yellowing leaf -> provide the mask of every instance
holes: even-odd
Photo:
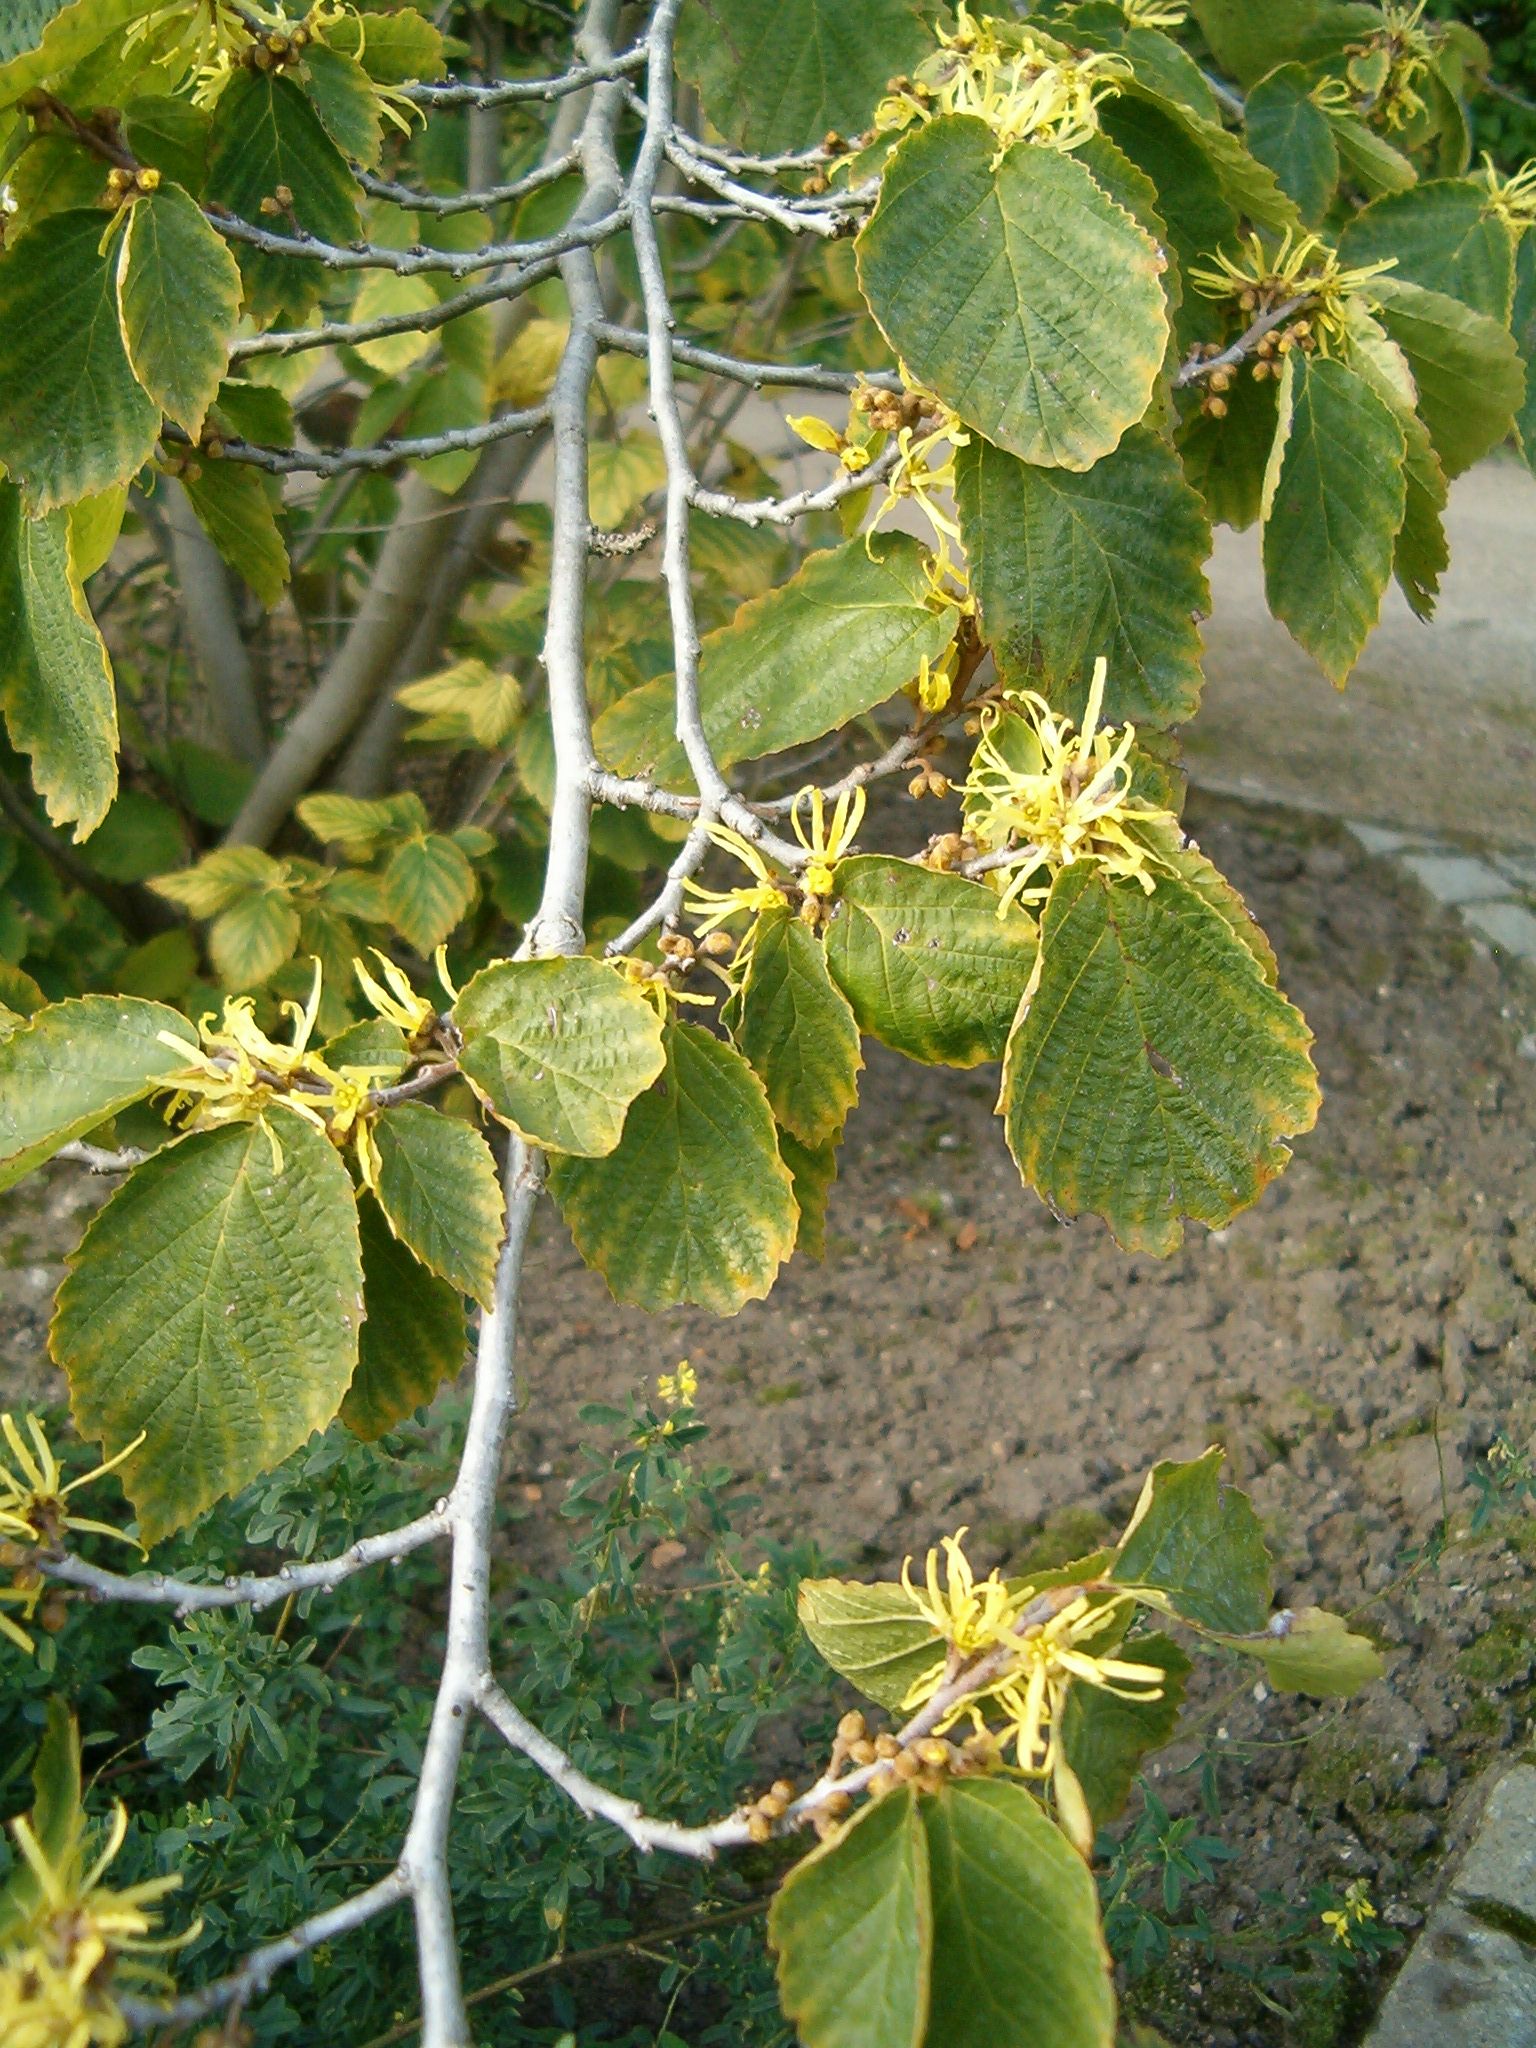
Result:
[[[426,715],[407,734],[414,741],[467,744],[493,750],[503,747],[516,727],[522,711],[522,693],[515,675],[469,658],[431,676],[414,681],[396,691],[396,700],[408,709]]]
[[[495,1163],[484,1139],[471,1126],[422,1103],[404,1102],[381,1112],[372,1131],[378,1156],[378,1201],[391,1230],[423,1264],[486,1307],[490,1304],[495,1263],[502,1232],[503,1200]]]
[[[552,1169],[551,1186],[582,1256],[602,1273],[615,1299],[655,1310],[687,1301],[726,1316],[770,1291],[779,1268],[793,1250],[797,1218],[791,1180],[777,1149],[773,1121],[761,1083],[738,1052],[698,1027],[673,1021],[665,1029],[665,1074],[631,1102],[619,1145],[602,1159],[561,1159]]]
[[[601,530],[614,530],[623,526],[651,492],[665,485],[667,470],[660,442],[651,431],[634,431],[616,440],[593,440],[589,450],[589,504],[593,524]]]
[[[383,877],[385,908],[394,925],[419,953],[428,954],[448,937],[474,902],[477,889],[474,872],[464,852],[450,836],[428,832],[405,840],[393,852]]]
[[[354,322],[369,322],[382,318],[433,311],[439,300],[429,277],[419,273],[402,275],[387,269],[367,271],[352,306],[351,317]],[[359,355],[374,369],[389,378],[398,376],[431,351],[436,339],[431,332],[405,331],[354,344]]]
[[[163,183],[157,190],[140,196],[130,208],[119,251],[116,288],[123,338],[133,372],[155,403],[195,441],[223,377],[241,300],[240,272],[227,244],[212,228],[193,199],[176,183]]]
[[[16,487],[0,477],[0,705],[12,746],[31,757],[32,778],[55,826],[75,825],[75,839],[86,839],[105,816],[117,793],[117,721],[114,682],[107,651],[90,613],[71,552],[69,517],[62,509],[32,519],[25,516]]]

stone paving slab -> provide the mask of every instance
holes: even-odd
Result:
[[[1536,1768],[1520,1765],[1506,1773],[1492,1790],[1476,1833],[1444,1899],[1431,1916],[1395,1980],[1365,2048],[1536,2048]]]

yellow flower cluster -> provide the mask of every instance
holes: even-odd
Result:
[[[0,1456],[0,1565],[10,1566],[14,1575],[10,1587],[0,1587],[0,1602],[18,1605],[25,1620],[31,1620],[45,1583],[29,1553],[58,1547],[67,1532],[100,1534],[139,1547],[134,1540],[109,1524],[75,1515],[67,1504],[71,1494],[123,1463],[144,1440],[142,1433],[115,1456],[66,1484],[42,1425],[33,1414],[25,1418],[26,1436],[10,1413],[0,1414],[0,1428],[10,1457]],[[17,1622],[0,1610],[0,1634],[29,1654],[35,1646],[31,1635]],[[0,2042],[11,2038],[0,2030]]]
[[[1381,29],[1361,43],[1346,46],[1348,56],[1347,75],[1358,96],[1357,110],[1390,131],[1400,131],[1426,112],[1427,103],[1419,89],[1430,69],[1436,45],[1435,33],[1424,26],[1425,0],[1402,4],[1402,0],[1383,0]]]
[[[364,1185],[377,1189],[378,1156],[372,1133],[375,1087],[394,1068],[391,1062],[329,1064],[311,1044],[321,1000],[322,968],[318,958],[307,1003],[284,1002],[283,1014],[293,1025],[289,1043],[277,1042],[258,1026],[252,997],[226,997],[221,1020],[208,1013],[199,1020],[200,1045],[194,1049],[174,1033],[160,1033],[161,1042],[187,1057],[187,1066],[166,1078],[166,1116],[189,1129],[205,1129],[236,1122],[261,1121],[271,1144],[275,1171],[282,1169],[282,1148],[265,1112],[279,1104],[304,1118],[339,1145],[353,1141]],[[419,1050],[436,1019],[436,1005],[414,991],[400,967],[375,950],[383,983],[359,959],[353,963],[358,982],[375,1013],[404,1033],[412,1051]],[[454,996],[441,947],[436,962],[445,991]]]
[[[1081,729],[1057,714],[1035,693],[1009,694],[1004,703],[1012,715],[1005,726],[996,710],[987,714],[969,775],[961,789],[968,835],[983,852],[1011,852],[989,875],[1000,891],[999,916],[1015,903],[1043,901],[1057,872],[1086,859],[1113,877],[1133,877],[1147,894],[1155,887],[1152,852],[1131,830],[1135,822],[1170,822],[1171,814],[1130,793],[1135,727],[1100,728],[1107,664],[1103,658],[1096,661]]]
[[[1343,1908],[1323,1911],[1320,1916],[1322,1924],[1329,1929],[1331,1940],[1347,1948],[1354,1947],[1353,1937],[1355,1930],[1376,1918],[1376,1910],[1369,1897],[1366,1879],[1355,1879],[1345,1890]]]
[[[1294,300],[1303,302],[1321,354],[1348,350],[1350,305],[1352,301],[1371,309],[1369,283],[1395,266],[1396,258],[1348,268],[1341,265],[1337,254],[1315,235],[1287,230],[1277,247],[1270,249],[1256,231],[1245,238],[1234,256],[1218,251],[1209,267],[1191,267],[1190,279],[1207,297],[1233,299],[1244,316],[1261,315]]]
[[[1070,152],[1098,132],[1097,106],[1130,71],[1125,59],[1109,53],[1066,53],[1023,28],[972,15],[964,0],[959,0],[953,31],[937,30],[940,49],[920,66],[911,80],[898,80],[875,112],[875,133],[896,133],[940,115],[963,114],[984,120],[996,139],[995,163],[1016,143],[1029,142]]]
[[[657,1395],[667,1407],[691,1407],[695,1404],[698,1388],[697,1374],[688,1359],[679,1360],[675,1373],[659,1375],[657,1381]]]
[[[155,1905],[182,1882],[175,1874],[112,1891],[101,1881],[125,1840],[128,1813],[118,1803],[100,1851],[87,1863],[84,1816],[80,1814],[64,1849],[52,1860],[24,1817],[10,1822],[14,1839],[35,1886],[35,1903],[0,1951],[0,2040],[9,2048],[119,2048],[131,2032],[112,1991],[117,1975],[164,1984],[164,1972],[139,1959],[177,1949],[196,1937],[199,1924],[177,1937],[154,1939]]]
[[[940,1550],[928,1552],[923,1585],[914,1584],[908,1558],[900,1582],[915,1610],[942,1640],[943,1649],[913,1682],[901,1705],[912,1714],[952,1688],[956,1694],[933,1727],[937,1735],[968,1719],[977,1735],[989,1735],[1014,1750],[1018,1768],[1027,1776],[1051,1781],[1062,1823],[1084,1854],[1091,1848],[1092,1828],[1082,1790],[1065,1756],[1061,1735],[1065,1705],[1073,1683],[1084,1683],[1123,1698],[1147,1701],[1161,1696],[1165,1675],[1160,1668],[1113,1655],[1133,1594],[1113,1587],[1063,1587],[1039,1593],[1029,1585],[1010,1587],[995,1570],[979,1582],[963,1551],[964,1528],[942,1541],[943,1583],[940,1578]],[[1113,1645],[1095,1650],[1092,1643],[1112,1633]],[[977,1670],[977,1684],[964,1685],[968,1670]]]
[[[819,927],[825,913],[825,900],[834,888],[836,864],[849,852],[862,822],[866,801],[862,786],[840,794],[828,819],[823,791],[810,785],[797,794],[790,813],[793,829],[806,857],[799,874],[800,916],[805,923]],[[709,888],[690,878],[685,881],[685,900],[690,914],[700,918],[693,937],[699,941],[736,916],[750,916],[755,924],[736,952],[729,977],[738,987],[750,961],[756,919],[766,912],[785,906],[792,888],[787,879],[776,878],[758,848],[732,827],[716,825],[709,827],[710,841],[734,855],[751,873],[753,880],[724,891]]]
[[[1491,158],[1484,153],[1482,177],[1490,195],[1484,206],[1484,212],[1501,220],[1514,234],[1519,235],[1536,225],[1536,159],[1528,160],[1520,170],[1505,177],[1501,175]]]

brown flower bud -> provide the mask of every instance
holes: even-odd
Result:
[[[901,1754],[901,1746],[895,1736],[883,1730],[875,1739],[874,1747],[877,1757],[883,1760],[889,1760]]]
[[[853,1710],[844,1714],[838,1723],[836,1732],[838,1737],[845,1742],[852,1743],[863,1739],[867,1732],[867,1724],[863,1712]]]

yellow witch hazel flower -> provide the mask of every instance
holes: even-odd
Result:
[[[1089,1647],[1117,1625],[1135,1596],[1112,1588],[1064,1588],[1038,1595],[1032,1586],[1010,1588],[995,1570],[979,1582],[963,1550],[964,1528],[942,1541],[944,1584],[940,1584],[940,1551],[929,1550],[923,1586],[914,1585],[908,1558],[900,1581],[915,1610],[943,1640],[944,1649],[913,1682],[902,1702],[903,1712],[915,1713],[965,1674],[967,1667],[1000,1652],[998,1673],[959,1697],[934,1725],[939,1735],[968,1718],[978,1734],[990,1732],[1014,1751],[1018,1768],[1027,1776],[1052,1780],[1059,1811],[1071,1837],[1086,1854],[1093,1834],[1081,1788],[1065,1759],[1061,1741],[1062,1718],[1071,1685],[1080,1682],[1131,1700],[1160,1698],[1166,1674],[1160,1669]]]
[[[316,958],[311,993],[303,1007],[289,1000],[281,1007],[294,1028],[287,1044],[272,1039],[256,1022],[252,997],[226,997],[220,1021],[209,1012],[199,1021],[200,1048],[191,1048],[177,1034],[160,1033],[160,1041],[188,1058],[188,1066],[166,1078],[167,1120],[181,1119],[186,1129],[206,1129],[237,1122],[261,1122],[271,1144],[274,1170],[281,1171],[283,1156],[280,1141],[265,1113],[279,1103],[339,1143],[354,1139],[364,1184],[377,1191],[378,1156],[371,1134],[374,1086],[392,1069],[388,1062],[330,1066],[310,1045],[320,1006],[323,967]],[[359,961],[354,968],[380,1014],[404,1029],[410,1020],[413,1035],[422,1028],[421,1012],[434,1015],[432,1005],[414,994],[398,968],[384,962],[390,991],[383,990]]]
[[[1395,266],[1397,258],[1345,268],[1334,251],[1315,234],[1298,234],[1288,228],[1278,246],[1270,250],[1257,231],[1245,237],[1235,256],[1218,251],[1209,267],[1192,267],[1187,274],[1204,295],[1214,298],[1233,298],[1244,315],[1261,315],[1291,300],[1304,300],[1311,333],[1322,355],[1336,349],[1347,354],[1350,332],[1348,313],[1351,301],[1374,307],[1368,289],[1371,282]]]
[[[982,735],[961,793],[968,832],[983,851],[1015,850],[1011,858],[992,869],[988,877],[1000,890],[999,916],[1015,903],[1043,901],[1057,872],[1086,859],[1113,877],[1134,878],[1149,895],[1155,886],[1152,852],[1128,829],[1136,821],[1171,821],[1171,814],[1131,794],[1131,765],[1136,729],[1128,724],[1118,730],[1099,726],[1108,663],[1096,661],[1081,728],[1056,713],[1035,693],[1010,694],[1005,705],[1018,714],[1005,725],[995,710],[985,716]]]
[[[866,808],[866,794],[861,784],[838,795],[829,824],[822,790],[810,785],[797,794],[790,815],[796,838],[809,856],[800,876],[804,894],[801,910],[803,920],[814,925],[820,921],[824,900],[834,888],[836,865],[850,849],[860,828]]]
[[[1481,176],[1490,193],[1482,211],[1501,220],[1514,234],[1519,235],[1536,225],[1536,159],[1528,160],[1518,172],[1503,176],[1485,152]]]
[[[966,114],[984,120],[997,140],[996,163],[1015,144],[1026,141],[1070,152],[1098,132],[1097,104],[1116,91],[1131,69],[1125,59],[1109,53],[1067,53],[1023,28],[972,15],[964,0],[959,0],[954,31],[938,30],[939,51],[921,65],[910,83],[900,82],[875,111],[875,133],[896,132],[939,115]]]
[[[703,938],[740,914],[754,917],[782,906],[785,900],[783,888],[756,847],[743,834],[728,826],[713,824],[706,829],[710,842],[734,855],[751,872],[753,882],[722,891],[711,889],[689,877],[684,884],[686,906],[690,914],[700,919],[695,928],[695,938]]]
[[[117,1802],[101,1850],[87,1863],[83,1822],[73,1829],[65,1849],[51,1859],[25,1817],[11,1821],[12,1834],[36,1889],[36,1903],[23,1924],[20,1937],[0,1952],[0,2040],[9,2048],[119,2048],[131,2031],[112,1993],[116,1974],[163,1984],[165,1972],[141,1959],[183,1947],[198,1934],[201,1922],[175,1937],[155,1938],[156,1904],[182,1882],[173,1874],[112,1891],[102,1881],[126,1836],[128,1812]]]
[[[1187,19],[1188,11],[1186,0],[1118,0],[1118,5],[1128,24],[1133,27],[1168,31],[1182,26]]]
[[[42,1576],[26,1562],[28,1549],[55,1549],[69,1532],[104,1535],[140,1548],[133,1538],[109,1524],[74,1514],[68,1505],[69,1496],[123,1463],[145,1439],[142,1433],[115,1455],[67,1484],[41,1424],[35,1415],[25,1416],[25,1436],[11,1413],[0,1414],[0,1431],[10,1456],[0,1455],[0,1562],[16,1566],[18,1583],[0,1590],[0,1601],[19,1604],[26,1619],[34,1612],[43,1585]],[[0,1610],[0,1633],[29,1654],[36,1646],[27,1631]],[[11,2038],[0,2031],[0,2041]]]
[[[1403,129],[1426,111],[1427,103],[1418,88],[1430,71],[1437,40],[1435,32],[1424,25],[1425,0],[1383,0],[1381,29],[1361,43],[1346,45],[1348,79],[1358,96],[1357,111],[1391,131]]]

